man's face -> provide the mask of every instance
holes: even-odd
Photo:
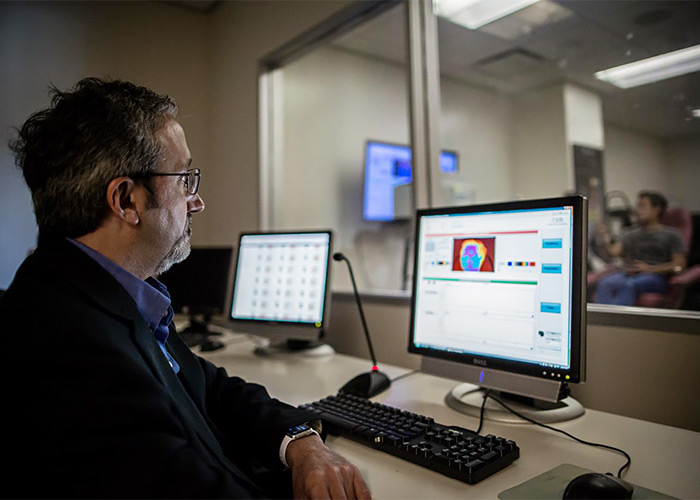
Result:
[[[653,206],[648,197],[642,196],[637,199],[636,208],[636,213],[639,223],[644,224],[654,221],[658,219],[658,213],[659,209]]]
[[[156,264],[156,275],[163,273],[174,264],[182,261],[190,254],[191,215],[200,212],[204,209],[204,203],[198,194],[192,195],[188,194],[184,176],[153,176],[151,180],[154,201],[147,209],[144,220],[151,256]],[[174,173],[185,172],[190,168],[191,158],[182,127],[174,120],[169,120],[156,134],[156,138],[161,142],[163,152],[156,171],[160,173]]]

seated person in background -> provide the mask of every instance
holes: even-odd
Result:
[[[638,295],[645,293],[666,293],[668,289],[668,276],[682,271],[686,264],[684,245],[680,234],[674,229],[663,225],[660,221],[667,207],[667,202],[664,196],[656,192],[642,191],[638,196],[636,207],[637,226],[624,233],[620,242],[611,243],[608,227],[603,225],[598,229],[597,244],[611,257],[623,257],[625,268],[604,276],[598,283],[595,294],[595,302],[600,303],[620,305],[635,305]]]
[[[314,415],[271,398],[263,387],[232,376],[191,352],[173,328],[169,294],[154,277],[189,255],[192,216],[205,208],[198,191],[200,169],[193,169],[183,129],[176,119],[178,108],[172,99],[127,82],[87,78],[65,93],[54,89],[51,108],[32,114],[10,145],[31,192],[39,230],[38,249],[24,261],[0,303],[4,353],[0,378],[3,397],[3,496],[40,498],[113,497],[166,498],[259,498],[272,495],[301,498],[369,498],[369,492],[357,468],[329,450],[310,428],[291,441],[287,430],[302,424],[315,425]],[[304,379],[289,382],[304,385]]]

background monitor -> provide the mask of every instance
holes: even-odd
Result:
[[[215,335],[208,328],[211,317],[217,314],[222,314],[226,308],[226,297],[229,285],[229,275],[233,254],[233,247],[193,247],[189,256],[182,262],[175,265],[169,270],[158,278],[167,288],[171,296],[172,306],[175,312],[189,314],[190,318],[190,326],[180,333],[190,346],[201,344],[208,335]]]
[[[273,340],[273,348],[293,350],[307,349],[319,346],[330,317],[330,262],[333,234],[329,231],[307,231],[303,232],[270,232],[248,233],[240,235],[238,256],[233,285],[229,318],[235,331],[262,336]]]
[[[568,382],[582,382],[585,378],[585,260],[587,205],[585,197],[570,197],[417,211],[414,274],[409,351],[424,356],[423,368],[428,371],[473,383],[479,386],[527,397],[527,402],[552,411],[536,413],[539,419],[553,421],[570,418],[584,410],[568,396]],[[448,395],[448,404],[469,413],[475,413],[469,403],[472,386],[462,386]],[[477,416],[482,396],[476,394]]]
[[[365,153],[364,194],[363,215],[364,219],[370,221],[389,221],[409,219],[414,210],[409,199],[412,180],[412,154],[410,146],[374,141],[367,141]],[[442,151],[440,155],[440,170],[445,173],[456,173],[458,169],[458,156],[456,152],[450,151]]]

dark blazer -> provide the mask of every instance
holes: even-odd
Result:
[[[271,398],[262,386],[245,382],[193,354],[173,330],[167,347],[182,369],[177,376],[161,352],[152,333],[130,296],[109,273],[67,240],[41,243],[36,252],[25,260],[0,303],[0,319],[2,339],[2,431],[7,437],[0,445],[3,476],[0,487],[3,496],[55,497],[254,497],[291,494],[289,474],[284,473],[277,454],[287,427],[313,419],[312,415]]]

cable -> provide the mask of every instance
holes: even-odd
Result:
[[[391,379],[392,384],[393,383],[396,381],[412,375],[420,372],[418,371],[420,370],[415,370],[408,372]]]
[[[617,476],[621,479],[622,472],[631,465],[631,456],[626,452],[618,448],[603,444],[590,442],[580,439],[565,431],[541,423],[519,413],[508,406],[497,398],[492,395],[488,390],[483,400],[489,397],[506,409],[520,418],[537,425],[553,431],[559,432],[576,441],[587,445],[611,450],[620,453],[626,457],[627,461],[618,471]],[[483,413],[483,404],[482,406],[482,415]]]
[[[481,430],[483,426],[484,419],[484,415],[486,402],[489,396],[491,396],[491,390],[487,389],[484,394],[480,412],[480,416],[478,429],[476,430],[476,434],[480,434]]]

